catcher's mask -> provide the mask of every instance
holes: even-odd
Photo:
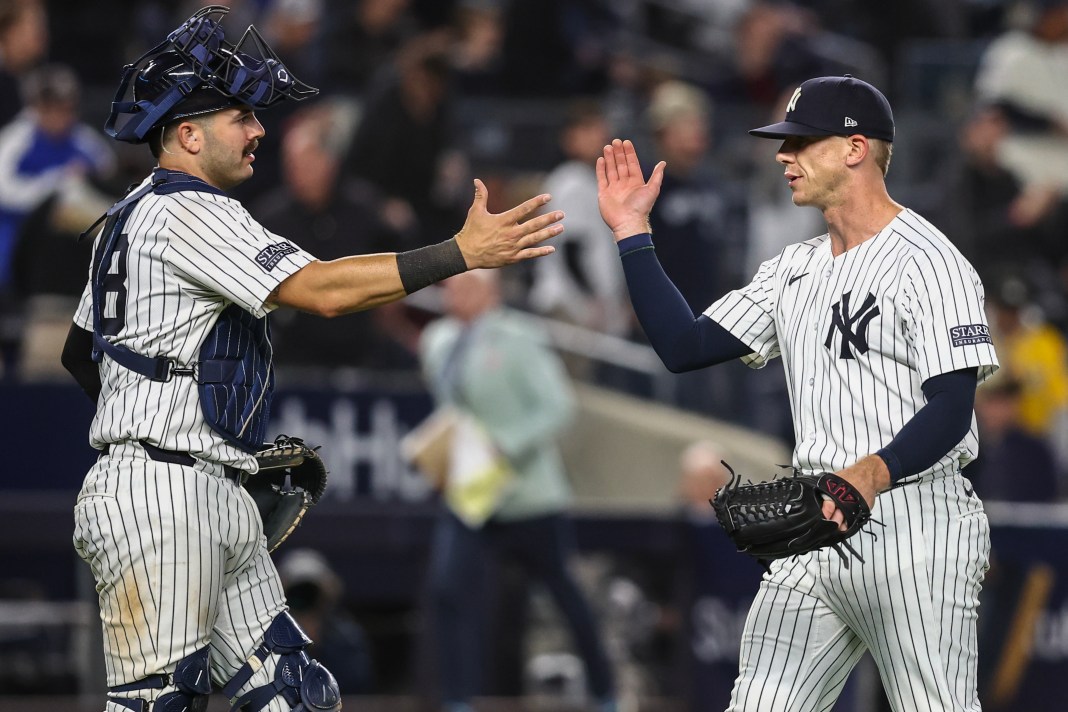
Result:
[[[236,45],[227,42],[220,21],[229,11],[228,7],[213,5],[198,10],[161,43],[124,68],[121,81],[105,126],[106,133],[119,141],[142,144],[152,130],[178,119],[211,112],[237,105],[247,105],[254,109],[264,109],[286,99],[300,101],[317,94],[319,90],[300,81],[290,73],[253,25],[249,26]]]

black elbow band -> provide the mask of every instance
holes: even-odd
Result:
[[[454,237],[441,243],[399,253],[396,256],[399,275],[406,293],[410,294],[429,285],[468,270],[464,257]]]

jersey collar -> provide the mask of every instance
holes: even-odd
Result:
[[[217,195],[226,196],[225,192],[200,178],[184,172],[157,167],[153,170],[152,177],[153,192],[163,195],[183,191],[194,191],[205,192]]]

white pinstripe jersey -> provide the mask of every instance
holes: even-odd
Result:
[[[920,385],[931,377],[963,368],[978,367],[980,381],[987,379],[999,366],[988,332],[982,284],[975,270],[939,230],[908,208],[899,213],[878,235],[833,258],[829,234],[789,246],[775,258],[763,263],[750,285],[721,297],[704,312],[754,350],[742,360],[757,369],[781,354],[787,378],[795,435],[794,466],[806,471],[838,471],[888,444],[926,402]],[[968,436],[930,469],[961,467],[977,457],[978,445],[974,415]]]
[[[273,310],[264,303],[269,295],[284,280],[315,258],[259,225],[238,201],[213,193],[187,190],[163,195],[148,193],[135,207],[124,229],[129,245],[125,255],[118,251],[108,273],[119,274],[125,261],[125,324],[108,340],[145,356],[174,358],[183,367],[195,363],[201,345],[222,311],[233,302],[259,318]],[[188,451],[197,458],[255,471],[255,458],[230,444],[213,431],[202,416],[196,384],[191,377],[175,376],[168,382],[154,382],[104,357],[100,367],[102,388],[89,435],[93,447],[130,440],[145,440],[167,450]],[[91,285],[87,282],[74,321],[83,329],[93,331]],[[116,313],[116,293],[105,293],[103,318],[123,317]]]

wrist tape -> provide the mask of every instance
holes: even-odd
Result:
[[[396,254],[398,271],[405,291],[409,295],[429,285],[469,270],[455,237],[444,242]]]

